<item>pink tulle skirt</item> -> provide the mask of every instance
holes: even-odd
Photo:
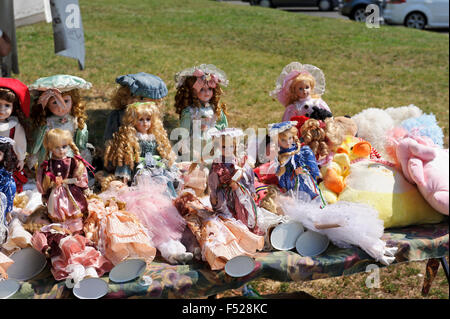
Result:
[[[169,240],[180,240],[186,225],[184,218],[180,215],[170,199],[166,193],[166,186],[156,183],[145,182],[139,185],[131,187],[128,190],[122,191],[118,195],[119,200],[126,202],[126,210],[134,214],[142,223],[146,227],[153,242],[156,247]]]

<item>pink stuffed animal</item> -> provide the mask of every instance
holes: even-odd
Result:
[[[398,163],[400,164],[405,177],[408,181],[417,185],[418,189],[423,196],[432,207],[442,214],[449,215],[449,156],[448,149],[444,149],[437,147],[429,138],[411,135],[407,135],[399,140],[396,149],[396,155]]]

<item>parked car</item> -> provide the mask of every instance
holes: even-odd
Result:
[[[242,0],[248,2],[252,5],[257,5],[261,6],[274,8],[279,7],[319,7],[319,10],[324,11],[331,11],[338,7],[339,3],[339,0]]]
[[[366,15],[365,11],[367,6],[371,4],[375,4],[380,6],[381,1],[377,0],[340,0],[339,10],[340,14],[348,17],[353,20],[360,22],[366,22]]]
[[[413,28],[422,29],[426,27],[441,28],[449,28],[449,0],[386,0],[386,6],[384,10],[384,18],[387,23],[392,24],[398,24]]]

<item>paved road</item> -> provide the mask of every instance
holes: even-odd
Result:
[[[315,16],[333,18],[340,19],[344,19],[348,20],[349,18],[342,15],[336,10],[331,12],[321,11],[317,8],[311,7],[303,7],[281,8],[281,7],[276,9],[278,9],[287,11],[295,13],[305,14]],[[429,29],[427,31],[437,32],[449,35],[449,29]],[[238,5],[243,5],[248,6],[249,4],[248,2],[238,1],[231,1],[227,0],[222,2],[226,2]]]

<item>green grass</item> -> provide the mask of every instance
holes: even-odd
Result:
[[[379,29],[367,29],[365,25],[346,20],[322,18],[257,7],[241,6],[205,0],[89,0],[80,0],[86,43],[86,70],[79,71],[77,61],[54,55],[54,50],[51,24],[42,23],[19,28],[17,34],[21,74],[16,77],[28,84],[40,77],[60,73],[79,75],[93,83],[93,89],[83,93],[88,106],[90,141],[98,146],[102,138],[105,117],[108,112],[110,98],[116,86],[114,80],[119,75],[141,71],[155,74],[164,79],[169,89],[169,94],[166,100],[166,122],[171,128],[178,124],[173,109],[173,102],[175,93],[173,77],[179,70],[201,63],[213,63],[227,73],[231,85],[225,89],[224,99],[230,110],[229,125],[241,127],[265,127],[269,123],[281,120],[284,108],[268,95],[283,67],[293,61],[317,65],[324,71],[328,89],[323,97],[335,115],[354,114],[368,107],[388,107],[415,104],[428,113],[433,111],[444,131],[446,144],[448,148],[449,96],[449,35],[397,27],[383,26]],[[425,262],[408,265],[396,265],[382,270],[383,283],[380,289],[365,289],[365,274],[287,284],[260,279],[251,283],[261,293],[303,290],[317,298],[423,298],[420,294],[422,280],[417,279],[418,272],[423,274]],[[449,298],[444,276],[440,271],[428,298]]]
[[[39,77],[59,73],[75,74],[93,82],[94,89],[86,93],[91,111],[90,121],[93,143],[97,142],[103,126],[98,119],[104,117],[117,75],[142,71],[160,75],[166,82],[170,91],[166,101],[169,122],[176,126],[176,119],[173,115],[173,100],[175,93],[173,78],[177,71],[201,63],[213,63],[226,72],[230,81],[224,100],[230,107],[230,125],[242,127],[265,127],[268,123],[280,120],[285,108],[268,96],[282,68],[291,61],[313,64],[324,70],[328,89],[323,97],[335,115],[354,114],[367,107],[385,107],[415,104],[427,112],[434,112],[444,130],[448,146],[448,116],[449,86],[448,77],[449,39],[447,35],[398,27],[383,26],[379,29],[367,29],[365,25],[346,20],[321,18],[257,7],[241,6],[204,0],[131,0],[126,2],[115,0],[80,1],[86,43],[86,70],[79,72],[76,61],[54,55],[51,24],[41,23],[17,29],[21,74],[17,77],[26,83],[30,83]]]

